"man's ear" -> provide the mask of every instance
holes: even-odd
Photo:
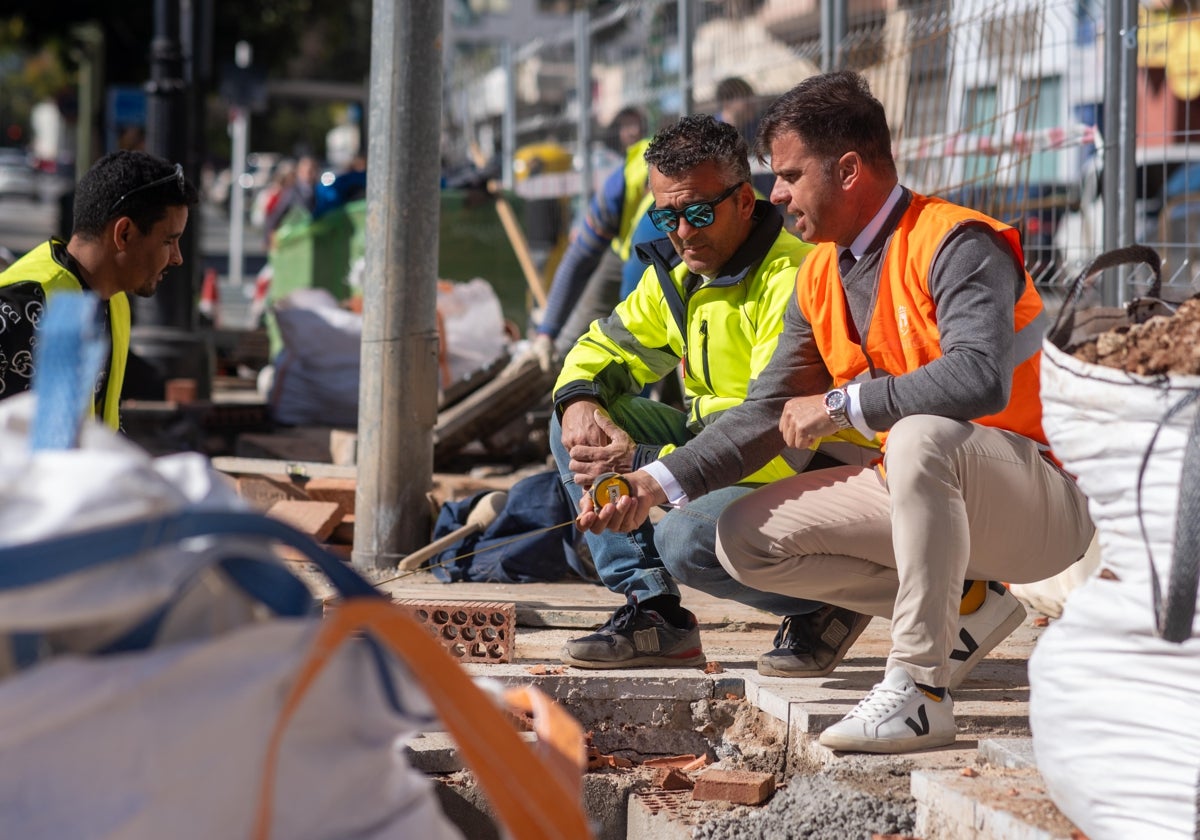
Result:
[[[737,196],[739,203],[739,209],[743,218],[749,218],[753,215],[753,211],[757,200],[754,187],[751,182],[747,181],[740,186]]]
[[[837,164],[837,180],[843,189],[848,189],[852,187],[863,173],[864,165],[862,158],[857,151],[850,151],[841,156]]]
[[[128,248],[134,232],[134,225],[132,219],[127,216],[121,216],[113,223],[112,234],[112,240],[115,247],[119,252],[123,252]]]

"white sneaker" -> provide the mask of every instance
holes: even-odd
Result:
[[[951,670],[947,688],[951,690],[957,689],[975,666],[995,647],[1012,633],[1022,622],[1026,616],[1026,609],[1000,582],[988,581],[985,599],[978,609],[967,615],[960,616],[958,631],[949,659]]]
[[[951,744],[956,740],[956,728],[953,713],[953,702],[948,692],[939,703],[918,689],[910,676],[902,668],[895,668],[886,674],[884,680],[875,686],[858,705],[839,722],[822,732],[819,741],[822,745],[835,750],[875,753],[901,753]]]

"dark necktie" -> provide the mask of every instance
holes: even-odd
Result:
[[[844,278],[852,270],[856,263],[856,259],[853,255],[850,249],[846,248],[841,251],[838,259],[840,275]]]

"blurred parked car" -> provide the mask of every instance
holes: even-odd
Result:
[[[39,196],[39,172],[30,164],[27,154],[17,148],[0,148],[0,197],[18,197],[36,200]]]

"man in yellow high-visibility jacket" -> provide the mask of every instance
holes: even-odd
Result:
[[[76,190],[72,236],[66,242],[55,237],[31,250],[0,274],[0,399],[30,389],[33,375],[33,349],[37,339],[37,325],[48,299],[60,291],[89,292],[106,305],[97,308],[103,333],[110,339],[109,356],[93,389],[92,412],[112,428],[119,428],[119,404],[129,350],[131,321],[128,294],[152,297],[169,267],[182,264],[179,242],[188,221],[189,208],[197,203],[197,191],[184,176],[182,167],[141,151],[118,151],[99,159],[82,178]]]

